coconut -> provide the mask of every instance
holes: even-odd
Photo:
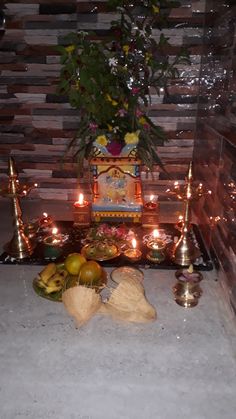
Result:
[[[84,286],[76,286],[66,290],[62,295],[62,300],[66,309],[70,315],[74,317],[78,326],[79,327],[88,322],[92,316],[96,313],[101,305],[101,299],[100,294],[96,293],[96,291],[92,288],[88,288]]]

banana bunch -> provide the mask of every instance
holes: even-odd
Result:
[[[54,292],[57,292],[62,290],[65,284],[66,276],[67,278],[68,272],[60,265],[56,265],[56,264],[52,262],[47,265],[38,275],[37,279],[37,283],[38,287],[42,288],[46,294],[50,294]]]

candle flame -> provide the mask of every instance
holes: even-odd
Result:
[[[79,194],[78,203],[81,205],[83,205],[84,197],[83,193],[81,193]]]
[[[133,249],[136,249],[137,245],[137,242],[135,238],[133,238],[132,241],[132,245]]]
[[[154,195],[150,195],[150,201],[151,203],[154,199]]]
[[[158,229],[154,229],[153,232],[153,236],[156,240],[160,235]]]
[[[55,235],[58,233],[58,228],[56,227],[55,226],[52,230],[52,234]]]

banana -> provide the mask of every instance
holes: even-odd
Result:
[[[63,263],[65,262],[56,264],[56,268],[58,272],[59,271],[64,270],[65,264]]]
[[[59,291],[63,288],[65,283],[65,279],[68,274],[67,271],[63,270],[54,274],[48,281],[45,288],[44,289],[46,294],[50,294],[50,293]]]
[[[37,286],[43,289],[47,288],[46,287],[46,284],[41,280],[40,276],[38,276],[37,281]]]
[[[56,273],[57,269],[57,267],[55,263],[51,262],[39,273],[39,276],[42,282],[46,285],[47,285],[49,279]]]

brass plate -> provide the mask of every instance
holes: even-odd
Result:
[[[117,257],[121,254],[121,252],[118,247],[114,244],[108,244],[109,248],[114,250],[114,253],[111,255],[106,255],[105,252],[103,254],[100,250],[99,254],[91,255],[88,254],[88,251],[96,247],[94,244],[86,244],[81,250],[81,254],[87,259],[98,261],[104,261],[113,259]]]

